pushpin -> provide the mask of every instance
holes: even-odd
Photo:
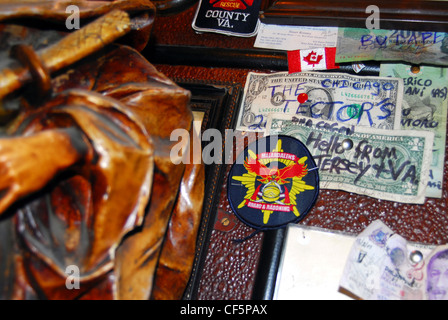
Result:
[[[308,95],[306,93],[302,93],[300,94],[299,94],[297,99],[299,103],[303,103],[307,101],[308,99]]]
[[[423,259],[423,255],[420,251],[416,250],[410,253],[410,260],[414,263],[418,263],[422,261]]]

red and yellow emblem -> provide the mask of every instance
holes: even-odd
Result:
[[[254,0],[210,0],[210,4],[214,5],[213,6],[213,7],[220,8],[227,10],[233,10],[238,9],[243,10],[247,8],[248,7],[252,6]]]
[[[243,201],[239,204],[238,209],[245,207],[262,210],[263,216],[263,223],[267,224],[272,213],[275,212],[293,212],[295,216],[299,217],[300,213],[297,208],[296,196],[300,193],[306,190],[314,190],[314,186],[308,185],[302,180],[308,173],[308,169],[305,163],[309,157],[298,157],[294,154],[283,152],[281,145],[282,141],[279,139],[276,148],[270,152],[264,152],[257,155],[252,151],[248,149],[248,156],[244,162],[244,168],[248,171],[241,176],[233,176],[232,179],[239,181],[248,189]]]

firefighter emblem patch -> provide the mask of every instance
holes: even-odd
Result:
[[[228,184],[228,196],[230,204],[237,217],[248,225],[258,229],[269,229],[282,227],[289,223],[298,222],[305,217],[316,201],[319,189],[319,183],[318,172],[314,160],[306,147],[297,139],[287,136],[269,136],[258,140],[247,147],[244,152],[240,154],[230,170]]]

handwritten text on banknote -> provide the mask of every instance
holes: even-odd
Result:
[[[428,177],[428,171],[431,160],[431,152],[434,133],[425,131],[393,130],[378,130],[367,127],[354,126],[350,127],[337,123],[309,118],[270,114],[267,126],[267,134],[274,135],[291,135],[302,141],[312,154],[319,171],[321,189],[337,189],[366,195],[387,200],[412,203],[423,203]]]
[[[330,120],[344,123],[386,129],[393,129],[399,126],[401,115],[401,108],[403,84],[402,79],[374,77],[359,77],[336,73],[311,73],[290,74],[281,72],[271,74],[249,73],[238,121],[237,129],[244,130],[263,130],[269,113],[280,113],[292,115],[306,116],[317,119]]]

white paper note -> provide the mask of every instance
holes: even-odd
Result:
[[[254,46],[255,47],[268,49],[283,50],[287,51],[308,49],[328,47],[336,47],[337,43],[338,27],[320,27],[298,26],[287,26],[267,24],[261,23]]]

